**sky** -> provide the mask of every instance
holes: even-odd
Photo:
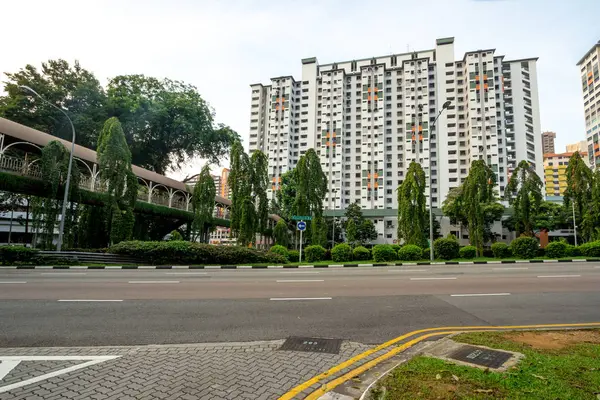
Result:
[[[461,59],[466,51],[493,48],[508,59],[538,57],[538,80],[542,131],[551,130],[557,132],[556,151],[563,151],[566,144],[585,139],[583,108],[579,73],[576,63],[600,38],[600,0],[372,0],[368,1],[344,0],[142,0],[1,0],[0,4],[1,26],[4,34],[0,47],[0,81],[6,80],[2,72],[14,72],[28,64],[38,65],[49,59],[78,60],[83,67],[93,72],[104,86],[113,75],[138,74],[184,81],[194,85],[216,112],[216,121],[229,125],[241,135],[247,148],[249,129],[251,91],[249,85],[253,83],[269,83],[271,77],[291,75],[301,79],[301,58],[316,57],[320,63],[326,63],[434,48],[436,38],[455,37],[455,59]],[[193,160],[171,176],[178,178],[200,172],[203,160]]]

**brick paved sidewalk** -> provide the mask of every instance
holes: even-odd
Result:
[[[342,342],[340,354],[331,354],[278,350],[284,340],[263,342],[117,347],[46,348],[16,348],[0,349],[0,357],[35,356],[39,358],[62,356],[92,357],[97,356],[120,356],[116,358],[52,377],[4,392],[3,387],[86,362],[69,360],[54,360],[22,361],[0,380],[0,400],[19,399],[35,400],[84,399],[100,400],[105,399],[149,399],[275,399],[293,387],[355,355],[367,350],[369,346],[351,342]],[[2,363],[0,365],[0,378],[2,374]]]

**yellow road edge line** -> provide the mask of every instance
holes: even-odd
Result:
[[[330,376],[377,352],[382,350],[394,344],[417,334],[431,332],[448,330],[454,333],[458,331],[483,330],[506,329],[525,329],[548,328],[588,327],[600,326],[600,322],[592,322],[588,323],[560,324],[517,325],[511,326],[474,326],[452,327],[442,327],[421,329],[410,332],[390,340],[384,343],[357,355],[298,385],[278,398],[281,400],[291,400],[299,393],[313,385]]]
[[[444,331],[442,332],[436,332],[423,335],[409,341],[366,363],[329,382],[319,388],[306,397],[305,400],[315,400],[324,394],[330,391],[352,378],[360,374],[382,362],[424,340],[431,337],[456,333],[460,331]]]

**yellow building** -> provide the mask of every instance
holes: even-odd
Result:
[[[567,186],[566,171],[570,158],[573,154],[571,151],[566,153],[548,153],[544,154],[544,179],[546,190],[546,196],[563,196],[565,190]],[[587,153],[581,151],[580,156],[587,162]]]

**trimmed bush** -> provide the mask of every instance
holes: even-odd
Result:
[[[193,243],[185,241],[169,241],[165,242],[149,241],[124,241],[110,247],[109,252],[116,254],[126,255],[142,261],[158,265],[196,264],[201,265],[225,265],[259,263],[283,264],[288,261],[280,255],[270,252],[266,252],[239,246],[218,246],[201,243]]]
[[[460,258],[467,259],[472,259],[476,257],[476,251],[477,251],[475,246],[472,246],[468,245],[470,246],[465,246],[461,248],[460,247],[459,254]]]
[[[523,236],[513,240],[510,246],[515,257],[521,259],[530,259],[536,257],[539,246],[538,241],[532,237]]]
[[[325,248],[319,245],[313,245],[306,247],[303,252],[306,262],[314,262],[321,261],[325,259],[326,252]]]
[[[356,260],[360,261],[369,260],[371,259],[371,252],[366,248],[362,246],[357,246],[357,247],[353,249],[353,259]]]
[[[570,244],[566,244],[565,255],[567,257],[574,257],[581,256],[582,254],[580,248]]]
[[[290,250],[288,253],[288,258],[289,262],[298,262],[299,260],[299,251],[295,250]]]
[[[508,258],[512,256],[512,253],[510,247],[505,243],[501,242],[497,242],[493,244],[492,243],[491,250],[492,252],[494,257],[500,259],[504,258]]]
[[[169,239],[171,241],[179,241],[183,240],[181,233],[176,230],[172,230],[174,231],[171,231]]]
[[[391,246],[394,250],[397,255],[398,250],[399,251],[401,247],[401,245],[397,244],[392,244]]]
[[[434,254],[436,258],[448,260],[453,259],[458,257],[460,248],[459,242],[454,238],[449,237],[447,238],[439,238],[434,241]]]
[[[332,260],[335,262],[344,262],[352,260],[352,248],[348,244],[342,243],[334,246],[334,247],[331,251]]]
[[[372,250],[373,258],[374,262],[384,262],[395,261],[397,258],[397,254],[391,245],[383,244],[379,244],[374,246]]]
[[[431,255],[430,252],[430,247],[426,247],[422,249],[422,259],[429,260]]]
[[[579,246],[579,249],[582,255],[586,257],[600,257],[600,241],[593,241],[595,242],[590,242],[583,244]]]
[[[272,253],[278,254],[285,258],[287,260],[289,260],[289,252],[287,248],[281,245],[275,245],[271,247],[269,251]]]
[[[417,261],[421,259],[423,251],[421,247],[414,245],[409,244],[402,247],[398,252],[398,259],[402,261]]]
[[[0,264],[5,265],[11,265],[17,263],[31,263],[38,259],[38,250],[21,246],[0,246]]]
[[[566,256],[567,254],[567,243],[560,241],[552,241],[546,246],[545,251],[546,255],[551,258],[562,258]]]

